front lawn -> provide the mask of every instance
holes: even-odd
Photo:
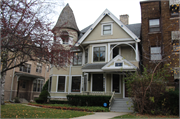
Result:
[[[180,118],[178,116],[170,115],[166,116],[162,115],[155,115],[143,114],[145,115],[138,114],[134,114],[130,113],[125,115],[115,117],[112,119],[119,118]]]
[[[57,108],[67,110],[77,110],[81,111],[96,112],[109,112],[109,109],[104,107],[94,106],[72,106],[68,104],[44,104],[30,103],[30,105],[42,106],[46,108]]]
[[[79,111],[64,110],[58,109],[41,108],[26,106],[25,106],[21,104],[8,104],[4,105],[1,105],[1,118],[70,118],[82,116],[87,115],[93,114],[94,113],[90,113],[81,111]]]

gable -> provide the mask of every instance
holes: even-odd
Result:
[[[97,25],[92,31],[84,40],[82,43],[85,43],[91,41],[96,41],[106,39],[131,39],[133,40],[130,35],[125,32],[114,20],[107,15],[97,24]],[[112,35],[102,35],[102,25],[106,23],[112,23]]]
[[[130,35],[132,39],[136,42],[140,42],[139,38],[130,30],[127,28],[129,27],[127,27],[118,19],[108,10],[106,9],[99,17],[94,23],[88,30],[79,40],[75,45],[78,46],[88,37],[90,33],[94,30],[104,17],[108,15],[112,20],[113,18],[113,22],[114,20],[116,24],[117,23],[126,33]]]
[[[104,66],[103,65],[102,70],[123,70],[121,71],[126,70],[136,70],[137,68],[137,67],[122,57],[123,56],[117,55],[116,57],[109,62]]]

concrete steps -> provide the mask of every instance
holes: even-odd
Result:
[[[115,99],[110,111],[115,112],[133,112],[133,108],[130,106],[134,105],[132,104],[132,100],[130,99]]]
[[[22,98],[19,99],[20,103],[29,103],[26,99]]]

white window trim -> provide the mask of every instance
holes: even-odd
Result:
[[[90,92],[95,92],[93,91],[92,90],[93,78],[93,74],[103,74],[103,82],[105,79],[105,83],[104,81],[105,85],[105,90],[103,91],[98,91],[101,93],[105,92],[106,94],[106,74],[102,73],[91,73],[91,87]]]
[[[88,73],[84,73],[84,77],[85,75],[87,76],[87,77],[86,90],[87,92],[88,90],[87,91],[88,87],[88,78],[89,74]],[[83,90],[84,88],[84,81],[83,83]],[[83,76],[83,80],[84,78]]]
[[[114,92],[116,93],[114,94],[121,94],[121,84],[122,78],[121,80],[121,75],[118,76],[120,76],[119,79],[119,93]],[[111,74],[111,92],[113,92],[113,74],[115,73]]]
[[[106,23],[102,23],[101,26],[101,36],[108,36],[109,34],[108,35],[104,35],[103,32],[103,27],[106,25],[111,25],[111,34],[109,35],[113,35],[113,23],[109,22],[111,23],[107,22]]]
[[[67,93],[66,90],[67,78],[67,76],[65,75],[58,75],[57,77],[56,90],[57,93]],[[65,78],[65,87],[64,92],[58,92],[58,80],[59,76],[64,76]]]
[[[86,64],[89,63],[89,47],[86,47],[85,49],[85,53],[84,64]],[[86,49],[88,52],[87,59],[87,63],[86,62]]]
[[[92,46],[92,52],[91,59],[92,63],[102,63],[107,62],[107,44],[100,44],[102,45],[98,44],[96,44]],[[100,46],[105,46],[105,61],[95,62],[93,60],[94,51],[94,47],[102,47]]]
[[[82,75],[71,75],[71,84],[70,89],[70,93],[81,93],[82,91]],[[80,76],[81,78],[80,77],[81,81],[80,92],[71,92],[72,88],[72,82],[73,78],[72,80],[73,76]]]

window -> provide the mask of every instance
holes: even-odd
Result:
[[[36,79],[38,80],[34,80],[33,83],[33,91],[40,92],[42,90],[44,81],[43,79]]]
[[[50,77],[49,82],[48,91],[51,92],[51,89],[52,77]]]
[[[86,49],[85,52],[85,63],[88,63],[88,49]]]
[[[58,87],[57,92],[65,92],[65,76],[59,76],[58,79]]]
[[[111,25],[103,25],[103,35],[111,35]]]
[[[119,56],[119,52],[120,48],[119,47],[115,47],[113,50],[113,58],[115,58],[118,54]]]
[[[63,44],[68,44],[69,42],[69,35],[67,31],[62,31],[60,36],[63,42]]]
[[[149,22],[149,32],[155,32],[160,31],[160,23],[159,19],[150,19]]]
[[[121,62],[116,62],[115,65],[115,67],[122,67],[123,65],[123,63]]]
[[[92,91],[105,91],[105,85],[103,77],[103,74],[93,74],[92,88]]]
[[[42,64],[38,63],[37,62],[36,72],[41,73],[42,69]]]
[[[172,17],[178,17],[179,15],[179,7],[180,1],[178,0],[170,0],[169,2],[171,14]]]
[[[23,64],[25,65],[20,67],[20,71],[21,71],[25,72],[30,73],[31,69],[31,65],[29,64]]]
[[[94,47],[93,52],[93,60],[94,62],[98,62],[105,61],[105,46],[101,46],[103,47]]]
[[[120,76],[117,74],[113,74],[113,78],[112,87],[112,91],[115,91],[115,93],[120,93]]]
[[[162,59],[161,52],[161,47],[151,47],[150,51],[151,49],[151,60],[161,60]]]
[[[73,60],[73,65],[82,65],[82,52],[78,52],[80,53],[74,53]]]
[[[81,84],[81,76],[72,76],[72,83],[71,92],[80,92]]]

